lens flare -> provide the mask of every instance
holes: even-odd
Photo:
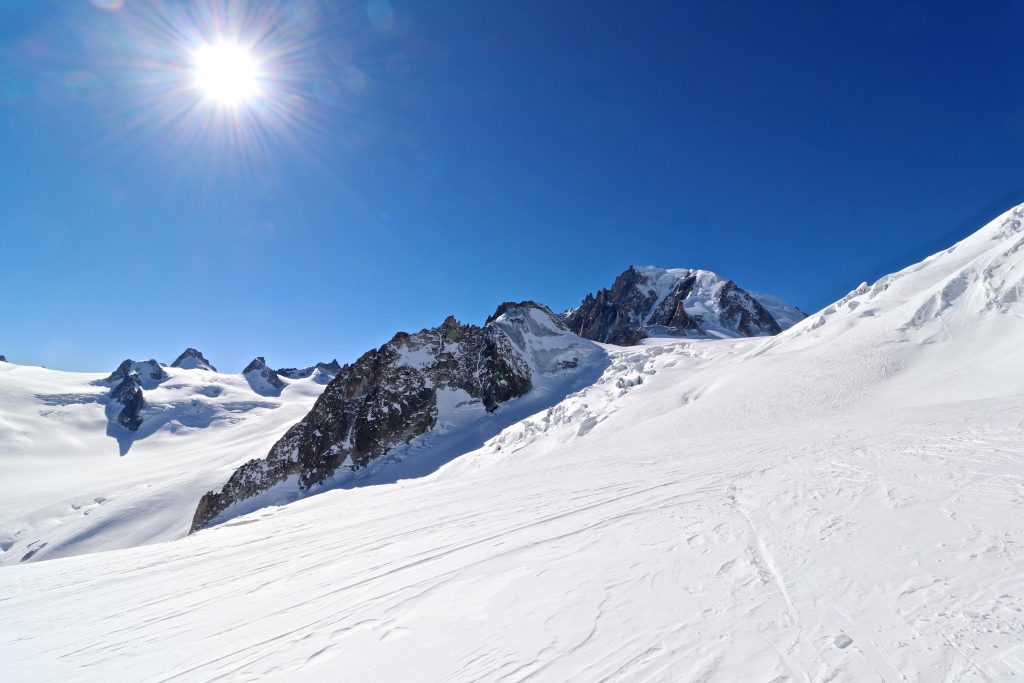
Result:
[[[194,53],[194,67],[195,83],[206,98],[218,104],[235,107],[247,101],[260,93],[259,83],[261,76],[258,61],[248,49],[236,44],[221,41],[214,44],[204,45]]]
[[[117,12],[90,11],[87,35],[94,61],[64,79],[62,85],[73,98],[110,104],[91,143],[109,159],[125,160],[146,156],[174,164],[184,178],[211,178],[218,182],[201,183],[212,195],[223,179],[253,181],[282,159],[301,161],[306,169],[323,170],[326,150],[360,151],[379,138],[386,118],[373,111],[374,65],[382,65],[392,46],[381,43],[381,33],[364,12],[367,0],[344,4],[336,0],[212,0],[125,2],[118,0],[94,0],[101,5],[124,4]],[[20,90],[0,77],[0,104],[23,97]]]

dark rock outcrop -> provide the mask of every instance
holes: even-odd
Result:
[[[642,276],[635,268],[631,267],[617,277],[610,289],[602,289],[595,295],[587,294],[580,306],[567,314],[565,320],[569,328],[579,336],[599,342],[626,345],[636,344],[646,336],[644,329],[644,317],[657,300],[656,292],[646,288]]]
[[[206,359],[200,351],[190,347],[185,350],[171,365],[171,367],[186,369],[198,369],[216,372],[216,368]]]
[[[718,295],[719,316],[724,325],[746,336],[778,335],[782,330],[779,324],[765,308],[756,299],[736,285],[733,281],[729,280],[721,286]]]
[[[142,423],[141,413],[144,406],[143,390],[141,381],[138,373],[132,371],[116,386],[111,390],[110,397],[111,401],[119,404],[123,407],[116,417],[116,422],[130,431],[136,431]]]
[[[328,363],[320,362],[316,364],[315,368],[331,374],[338,374],[342,368],[336,359],[334,359]]]
[[[781,331],[779,324],[757,299],[730,280],[723,280],[711,272],[680,269],[668,270],[651,267],[641,268],[632,266],[616,278],[611,288],[587,295],[578,307],[562,314],[566,324],[577,335],[600,342],[621,345],[635,345],[648,336],[705,336],[712,332],[747,336],[774,335]]]
[[[5,356],[4,355],[0,355],[0,362],[8,362]]]
[[[353,363],[343,366],[304,419],[289,429],[265,458],[251,460],[237,469],[219,492],[209,491],[200,501],[190,528],[194,531],[206,525],[233,504],[259,494],[295,476],[300,490],[322,483],[343,466],[360,469],[394,447],[407,442],[433,428],[438,416],[438,391],[462,390],[490,412],[507,400],[521,396],[532,388],[532,364],[549,364],[555,371],[575,366],[579,354],[570,352],[568,359],[559,359],[549,343],[544,346],[544,357],[532,358],[525,335],[561,335],[582,344],[549,309],[527,302],[504,305],[483,327],[461,324],[451,316],[440,325],[414,334],[400,333],[381,347],[366,353]]]
[[[647,321],[647,325],[663,327],[670,330],[699,334],[703,332],[699,321],[685,310],[685,302],[693,291],[697,280],[696,275],[692,274],[680,278],[669,294],[657,304]]]

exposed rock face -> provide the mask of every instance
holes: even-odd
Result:
[[[483,327],[461,324],[451,316],[440,325],[414,334],[400,333],[378,349],[367,352],[353,363],[343,366],[303,421],[290,428],[264,459],[253,459],[237,469],[220,492],[209,492],[201,499],[192,523],[192,531],[199,529],[233,504],[256,495],[294,476],[301,490],[323,482],[344,465],[357,470],[389,450],[430,430],[438,419],[440,393],[454,393],[480,403],[490,413],[503,402],[522,395],[531,390],[533,373],[574,367],[581,355],[593,347],[571,333],[552,311],[531,302],[517,304],[504,304]]]
[[[566,312],[563,317],[570,329],[580,336],[600,342],[622,345],[635,345],[648,336],[753,336],[778,334],[782,328],[772,315],[757,299],[730,280],[724,280],[708,271],[632,266],[616,278],[611,288],[587,295],[579,307]]]
[[[0,362],[8,362],[5,356],[4,355],[0,355]]]
[[[318,362],[315,367],[316,368],[329,373],[335,374],[340,373],[341,367],[337,359],[334,359],[328,363]]]
[[[744,336],[753,336],[774,335],[781,332],[782,328],[767,310],[756,299],[729,280],[722,284],[719,290],[717,300],[720,319],[725,326],[738,332]]]
[[[160,363],[153,359],[145,361],[135,361],[131,359],[125,359],[114,372],[102,381],[109,384],[120,382],[133,372],[137,373],[141,379],[148,380],[153,383],[158,383],[168,379],[169,376],[163,368]]]
[[[645,337],[644,318],[657,301],[656,293],[648,288],[639,272],[631,267],[616,278],[611,289],[603,289],[595,295],[587,294],[580,306],[566,315],[565,320],[571,330],[582,337],[605,343],[624,345],[636,344]]]
[[[137,431],[143,421],[142,411],[145,406],[143,390],[155,388],[158,384],[170,378],[160,363],[153,359],[142,361],[125,359],[111,375],[98,382],[112,386],[109,397],[108,419],[124,427],[130,431]],[[115,416],[112,411],[116,409],[115,404],[119,404],[122,408]]]
[[[206,359],[200,351],[190,347],[185,350],[170,366],[185,369],[198,369],[216,372],[216,368]]]
[[[141,413],[144,406],[143,391],[140,377],[137,372],[131,371],[120,383],[111,390],[110,400],[124,406],[115,419],[119,424],[131,431],[136,431],[142,423]]]
[[[276,372],[267,366],[263,357],[256,357],[243,371],[243,375],[245,376],[251,387],[259,393],[262,393],[267,390],[275,390],[279,392],[285,385],[285,383]]]

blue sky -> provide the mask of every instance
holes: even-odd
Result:
[[[0,351],[13,361],[74,370],[105,371],[125,357],[171,360],[186,346],[197,346],[223,371],[238,371],[256,354],[278,367],[354,357],[397,332],[436,324],[448,314],[478,324],[504,300],[534,299],[565,309],[633,263],[709,269],[813,312],[852,289],[951,244],[1024,197],[1024,57],[1019,47],[1024,10],[1022,3],[860,2],[761,2],[339,1],[256,3],[0,0]],[[230,113],[212,108],[190,87],[190,52],[220,31],[255,40],[268,77],[261,98]]]

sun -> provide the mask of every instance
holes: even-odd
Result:
[[[240,45],[224,41],[204,45],[194,52],[194,71],[195,85],[207,99],[215,103],[231,107],[239,106],[259,95],[261,74],[259,62],[248,49]]]

